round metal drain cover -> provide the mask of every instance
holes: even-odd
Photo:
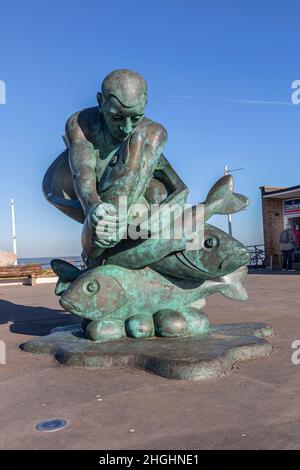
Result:
[[[42,421],[37,424],[36,427],[37,430],[45,432],[51,432],[56,431],[64,427],[67,423],[65,420],[59,419],[51,419],[53,420]]]

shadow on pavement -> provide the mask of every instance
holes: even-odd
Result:
[[[63,311],[59,311],[54,309],[37,306],[29,306],[17,304],[4,300],[0,300],[0,325],[12,322],[10,326],[10,332],[27,335],[41,336],[49,334],[52,328],[58,326],[69,325],[80,322],[78,317]]]

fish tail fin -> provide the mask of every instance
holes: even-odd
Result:
[[[240,283],[235,284],[237,285],[225,285],[220,291],[224,296],[232,300],[240,301],[244,301],[248,299],[248,295],[246,290],[244,286]]]
[[[63,260],[57,259],[53,259],[50,264],[53,271],[58,277],[58,279],[55,290],[55,294],[59,296],[63,294],[70,286],[73,281],[82,273],[82,270],[71,264]]]
[[[204,203],[205,209],[205,220],[208,220],[212,215],[217,214],[224,215],[234,213],[239,211],[243,209],[249,205],[249,201],[247,197],[237,193],[233,192],[234,185],[233,184],[233,177],[230,175],[226,175],[221,178],[214,184],[210,190]]]
[[[245,288],[242,284],[242,281],[245,277],[248,271],[247,267],[244,266],[229,274],[219,278],[206,281],[203,285],[205,289],[207,295],[218,292],[230,299],[238,301],[245,301],[248,297],[247,292]]]
[[[243,301],[247,300],[248,296],[247,292],[245,288],[242,283],[242,279],[243,280],[247,274],[248,270],[246,266],[244,266],[233,272],[220,278],[221,283],[219,291],[225,296],[233,300]]]

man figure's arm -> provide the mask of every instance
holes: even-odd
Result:
[[[96,158],[94,149],[92,143],[86,139],[83,132],[78,123],[78,117],[79,113],[75,113],[68,119],[66,126],[66,134],[69,145],[69,163],[73,176],[75,192],[82,206],[86,216],[93,205],[100,203],[100,198],[97,192],[96,167]]]
[[[75,192],[83,208],[86,218],[86,222],[89,226],[92,233],[95,238],[98,247],[104,248],[115,245],[114,237],[118,223],[116,212],[108,204],[102,203],[97,190],[96,161],[95,151],[92,143],[87,140],[81,128],[78,123],[78,117],[79,113],[75,113],[68,120],[66,126],[66,135],[69,145],[69,163],[73,176]]]

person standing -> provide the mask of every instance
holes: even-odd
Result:
[[[282,254],[283,260],[283,264],[282,269],[285,270],[292,271],[292,260],[294,248],[296,244],[296,239],[294,234],[289,224],[287,224],[285,229],[281,232],[280,237],[280,250]]]
[[[299,224],[296,224],[293,232],[294,232],[296,244],[298,246],[300,246],[300,228]]]

